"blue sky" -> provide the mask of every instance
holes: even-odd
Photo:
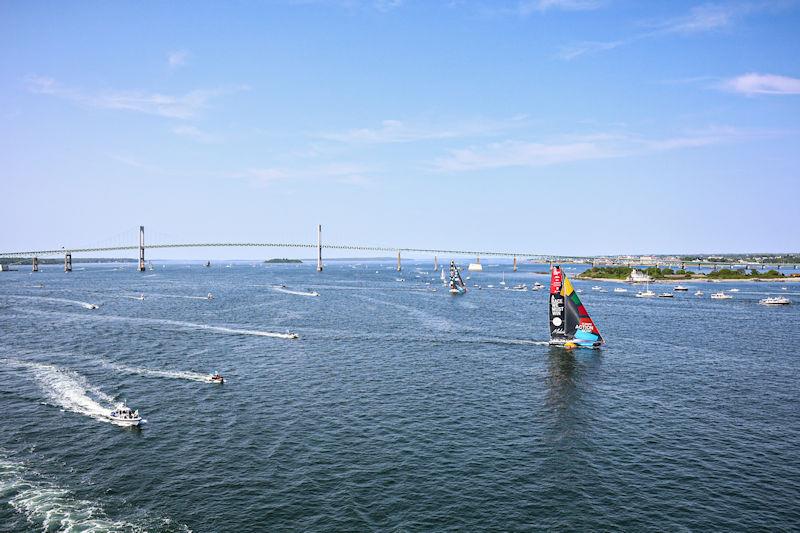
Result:
[[[791,1],[651,2],[616,0],[444,1],[380,0],[263,1],[138,3],[128,2],[2,2],[0,8],[0,190],[5,201],[0,250],[96,244],[144,223],[150,240],[314,241],[316,223],[323,223],[327,241],[398,246],[523,250],[550,254],[799,251],[800,182],[800,3]],[[217,250],[215,256],[251,258],[281,254],[257,250]],[[159,253],[159,257],[206,257],[210,252],[183,250]]]

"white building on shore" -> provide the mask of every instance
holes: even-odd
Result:
[[[635,283],[640,283],[651,282],[653,281],[652,277],[636,269],[632,269],[632,270],[627,279],[628,282]]]

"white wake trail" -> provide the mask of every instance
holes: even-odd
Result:
[[[49,402],[71,412],[84,415],[103,422],[114,423],[107,417],[114,405],[114,398],[93,386],[89,385],[85,378],[74,371],[47,364],[15,360],[7,360],[7,362],[24,368],[30,371]]]
[[[14,295],[2,295],[9,298],[13,298],[29,300],[47,301],[59,303],[65,303],[73,305],[78,305],[87,309],[97,309],[99,305],[81,301],[61,298],[38,296]]]
[[[44,480],[34,472],[29,471],[23,464],[0,456],[0,498],[6,500],[16,512],[24,514],[30,524],[37,522],[41,524],[41,531],[86,532],[100,533],[109,532],[133,532],[141,529],[130,523],[108,519],[99,503],[75,497],[71,491]]]
[[[201,382],[209,382],[209,374],[204,374],[188,371],[177,371],[150,369],[141,367],[132,367],[115,363],[104,363],[104,366],[122,372],[150,377],[158,377],[178,379]]]
[[[272,287],[274,291],[286,294],[301,296],[312,297],[316,297],[320,294],[315,291],[305,292],[307,291],[300,291],[292,290],[284,287],[276,286]]]

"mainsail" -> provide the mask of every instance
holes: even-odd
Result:
[[[595,348],[600,346],[604,341],[597,328],[580,300],[571,283],[559,266],[552,266],[551,271],[551,278],[549,306],[550,343],[560,345],[570,343],[576,346]]]
[[[452,260],[450,266],[450,274],[449,285],[450,293],[455,294],[462,294],[466,292],[466,287],[463,281],[458,268]]]

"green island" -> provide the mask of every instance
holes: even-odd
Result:
[[[704,279],[745,280],[785,278],[786,276],[774,269],[764,272],[760,272],[754,269],[746,271],[742,269],[732,269],[724,268],[705,274],[692,272],[681,269],[650,267],[640,271],[655,280],[668,279]],[[579,279],[604,279],[627,280],[634,268],[620,266],[618,267],[592,267],[575,277]]]
[[[302,263],[302,261],[298,259],[278,258],[269,259],[264,261],[264,263],[275,264],[293,264]]]

